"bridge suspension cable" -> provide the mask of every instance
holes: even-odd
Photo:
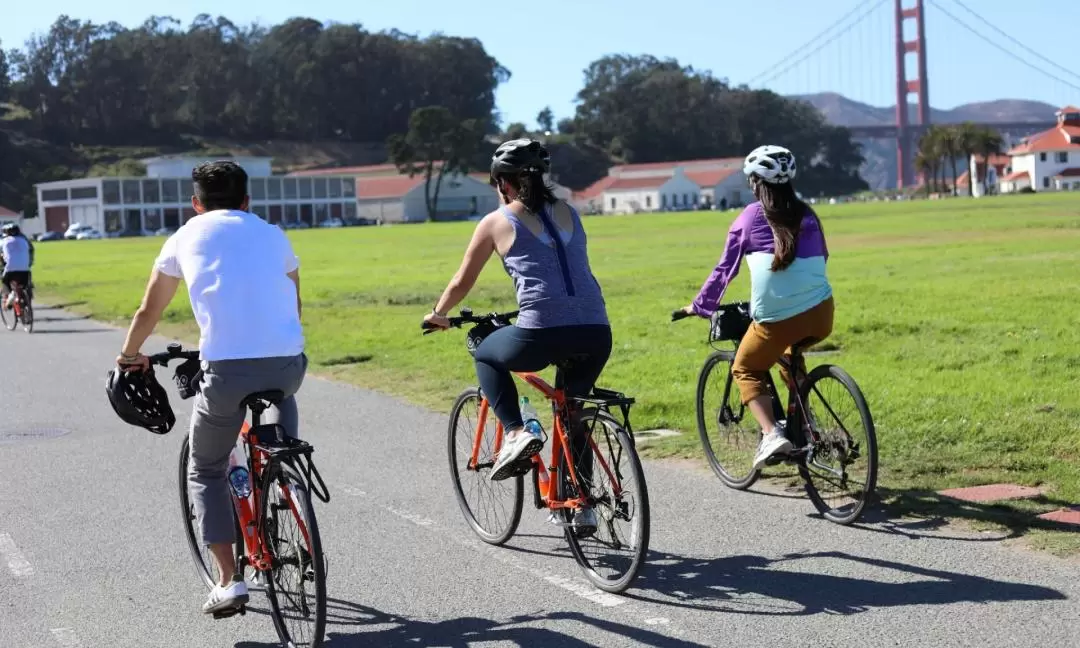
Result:
[[[926,3],[932,6],[959,25],[973,34],[981,40],[1001,51],[1013,59],[1049,78],[1076,91],[1080,91],[1080,85],[1062,78],[1030,62],[974,28],[968,23],[959,18],[947,10],[934,0],[925,0]]]
[[[825,47],[829,45],[848,32],[864,20],[887,0],[880,0],[866,10],[866,2],[858,2],[854,8],[801,46],[793,50],[779,61],[746,82],[747,86],[758,83],[763,85],[775,79],[805,61]],[[865,10],[855,21],[845,27],[839,32],[826,39],[824,37],[861,10]],[[806,49],[816,43],[817,47],[807,51]],[[798,56],[798,58],[790,63],[787,62]]]
[[[973,10],[959,0],[953,0],[954,3],[964,10],[1008,40],[1029,53],[1046,63],[1064,72],[1069,75],[1080,79],[1080,74],[1077,73],[1059,64],[1029,47],[989,21],[979,13]]]

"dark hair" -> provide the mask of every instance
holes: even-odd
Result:
[[[192,170],[195,195],[206,210],[229,209],[235,210],[241,208],[248,194],[248,175],[241,166],[231,161],[216,161],[200,164]]]
[[[496,174],[493,179],[502,179],[517,191],[517,200],[521,201],[531,213],[541,212],[546,205],[556,203],[557,199],[554,194],[552,187],[545,182],[543,174],[537,171],[530,170],[518,175]]]
[[[802,221],[808,212],[818,218],[806,203],[799,198],[790,182],[775,184],[769,183],[754,175],[751,179],[751,185],[755,195],[761,203],[767,221],[773,233],[775,250],[771,267],[772,271],[784,270],[792,264],[796,257],[796,247]]]

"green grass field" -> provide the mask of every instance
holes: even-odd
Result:
[[[822,206],[820,212],[832,253],[829,270],[837,305],[837,323],[830,343],[839,352],[809,361],[842,364],[861,384],[874,414],[880,446],[882,492],[890,499],[920,509],[931,489],[1004,481],[1045,486],[1049,495],[1033,504],[982,508],[966,517],[1018,525],[1013,510],[1048,510],[1063,502],[1080,502],[1080,219],[1080,195],[1059,195]],[[475,380],[462,332],[422,337],[418,325],[458,266],[473,224],[461,223],[291,232],[301,263],[308,349],[316,371],[446,411],[456,393]],[[650,447],[651,456],[700,456],[693,410],[696,377],[707,351],[704,320],[669,323],[669,311],[690,301],[716,262],[734,211],[590,218],[586,221],[594,270],[606,294],[616,345],[600,384],[636,396],[635,428],[672,427],[685,433]],[[164,238],[39,244],[35,283],[44,299],[80,304],[74,308],[105,321],[124,322],[137,306],[151,264]],[[494,260],[464,304],[478,310],[514,308],[512,285]],[[194,340],[186,295],[168,310],[165,332]],[[745,267],[727,297],[742,300],[749,291]]]

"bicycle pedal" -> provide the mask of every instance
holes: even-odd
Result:
[[[219,611],[213,613],[212,617],[216,620],[229,618],[237,615],[244,616],[246,615],[246,606],[241,606]]]
[[[533,467],[533,461],[531,457],[529,458],[520,460],[512,465],[509,477],[516,477],[525,475],[532,471]]]

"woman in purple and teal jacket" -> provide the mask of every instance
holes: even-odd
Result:
[[[753,322],[738,347],[732,370],[743,403],[747,405],[762,428],[763,434],[754,463],[756,470],[771,456],[789,452],[793,446],[774,419],[771,399],[766,387],[766,378],[771,367],[785,354],[790,356],[792,345],[814,343],[824,340],[832,331],[834,311],[832,291],[826,275],[827,247],[820,221],[812,209],[797,196],[791,182],[796,173],[795,157],[789,150],[778,146],[762,146],[751,152],[744,162],[744,171],[757,200],[743,211],[732,224],[719,262],[692,303],[683,309],[688,314],[711,317],[745,257],[751,276],[750,310]],[[790,386],[792,378],[783,371],[785,382]]]

